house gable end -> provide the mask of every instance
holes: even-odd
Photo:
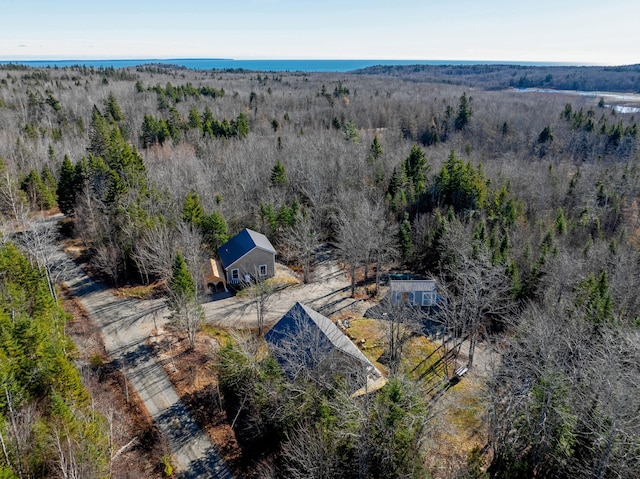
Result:
[[[275,252],[259,247],[255,247],[245,253],[241,256],[237,258],[231,263],[224,267],[225,271],[227,271],[233,268],[238,263],[248,255],[257,250],[264,251],[268,253],[272,253],[275,258]]]
[[[275,250],[265,235],[245,228],[225,243],[218,248],[218,254],[225,270],[228,270],[230,266],[237,262],[256,248],[264,250],[275,255]]]

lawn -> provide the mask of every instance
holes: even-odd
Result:
[[[465,463],[469,452],[475,447],[483,447],[486,443],[486,426],[484,422],[485,409],[482,377],[470,372],[454,385],[449,388],[442,359],[442,350],[439,345],[420,335],[413,335],[404,347],[401,372],[413,380],[422,381],[426,396],[434,398],[435,416],[431,436],[428,468],[435,474],[449,468],[454,464],[461,465]],[[388,369],[380,360],[384,353],[387,339],[387,326],[384,321],[364,318],[350,320],[350,326],[346,331],[349,336],[382,373],[387,375]],[[449,364],[449,374],[460,364]]]

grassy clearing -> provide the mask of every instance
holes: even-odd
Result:
[[[431,372],[437,364],[442,359],[440,353],[436,352],[438,348],[429,340],[423,336],[415,336],[410,339],[405,347],[405,352],[401,370],[405,374],[410,378],[414,380],[419,380],[423,379],[427,381],[440,378],[438,376],[434,378]]]
[[[224,345],[229,341],[233,341],[232,337],[227,330],[214,326],[210,324],[205,323],[200,327],[200,332],[211,338],[217,340],[220,345]]]
[[[382,322],[378,320],[365,318],[349,320],[350,326],[346,331],[347,335],[357,344],[364,339],[364,343],[359,346],[364,354],[383,374],[387,373],[387,367],[378,361],[384,352],[386,337],[386,331]]]
[[[482,427],[482,417],[485,412],[485,406],[482,400],[482,393],[481,382],[479,378],[470,375],[448,390],[448,394],[453,403],[447,413],[449,422],[457,427],[460,431],[469,434],[476,431]]]
[[[442,412],[436,416],[431,439],[434,453],[429,455],[429,468],[434,472],[448,467],[452,464],[463,464],[474,447],[482,448],[487,443],[486,426],[484,420],[486,408],[483,401],[482,378],[469,372],[461,381],[449,389],[442,398],[437,408]]]
[[[470,372],[462,380],[445,391],[433,405],[439,411],[434,420],[427,465],[435,477],[441,477],[455,465],[459,467],[465,463],[469,453],[475,447],[482,447],[486,444],[485,409],[483,389],[483,378]],[[439,384],[448,384],[445,375],[441,349],[427,338],[422,336],[415,336],[410,338],[404,348],[401,372],[413,380],[421,382],[426,394],[432,395],[439,389],[432,386]],[[387,367],[379,362],[386,346],[387,325],[383,321],[363,318],[351,320],[347,333],[356,343],[365,340],[361,350],[383,373],[387,373]],[[449,365],[449,370],[453,371],[454,365]]]

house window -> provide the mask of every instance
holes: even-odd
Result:
[[[263,264],[259,266],[259,276],[262,277],[267,276],[267,265],[265,264]]]
[[[239,269],[232,269],[231,272],[231,281],[234,282],[238,282],[240,279]]]
[[[423,292],[422,299],[422,306],[429,306],[433,305],[433,293],[431,292]]]

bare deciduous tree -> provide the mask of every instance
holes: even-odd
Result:
[[[445,269],[453,280],[447,291],[444,287],[446,281],[440,280],[445,300],[441,306],[439,316],[440,320],[448,329],[447,333],[462,339],[467,338],[469,342],[467,367],[473,367],[475,349],[483,329],[489,326],[488,322],[493,321],[498,323],[508,320],[515,311],[515,303],[511,293],[512,285],[503,265],[491,263],[488,253],[482,245],[473,252],[468,242],[462,237],[457,236],[456,227],[452,231],[447,233],[446,243],[449,262]]]
[[[150,277],[158,278],[161,281],[167,281],[171,276],[171,271],[175,253],[176,238],[172,229],[164,223],[159,223],[148,229],[144,233],[141,239],[136,243],[133,258],[141,274],[148,284]]]
[[[356,275],[357,268],[363,265],[369,260],[370,254],[370,242],[369,237],[370,233],[367,229],[364,219],[368,210],[368,203],[366,199],[354,198],[352,204],[346,204],[339,208],[335,217],[336,229],[337,227],[335,245],[341,260],[348,265],[351,279],[351,296],[355,297]],[[343,200],[348,203],[348,199]]]
[[[332,442],[332,438],[320,430],[315,425],[302,423],[288,436],[286,441],[283,445],[284,469],[286,476],[295,479],[326,479],[343,477],[342,470],[335,446]]]
[[[4,213],[14,220],[21,220],[27,216],[29,209],[24,192],[20,189],[16,174],[9,171],[0,158],[0,213]]]
[[[47,218],[41,216],[37,218],[27,218],[22,221],[22,227],[23,231],[18,235],[18,244],[26,250],[28,256],[32,262],[44,271],[46,277],[50,292],[53,298],[57,300],[57,294],[55,286],[59,279],[65,275],[72,267],[58,245],[58,224],[56,218]]]
[[[316,250],[320,243],[320,235],[310,212],[298,212],[294,226],[285,229],[282,235],[283,253],[286,258],[299,264],[302,268],[304,284],[309,283],[310,279],[310,272],[314,259]]]
[[[383,320],[387,321],[387,326],[385,356],[389,368],[390,376],[395,376],[398,374],[403,356],[405,346],[411,337],[420,332],[424,318],[420,308],[402,304],[393,304],[390,299],[386,298],[380,305],[380,309]]]
[[[247,284],[246,291],[251,303],[256,310],[256,319],[257,333],[258,337],[262,336],[267,315],[270,307],[276,298],[275,294],[279,291],[277,286],[272,280],[269,279]],[[258,277],[257,271],[254,277]]]

